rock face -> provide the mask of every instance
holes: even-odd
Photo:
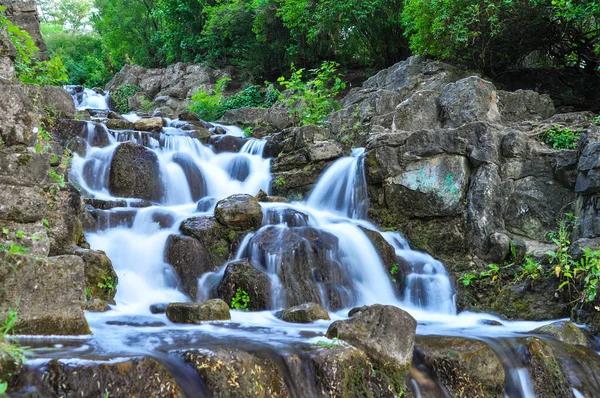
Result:
[[[251,311],[261,311],[271,308],[271,286],[269,277],[246,261],[235,261],[228,264],[223,277],[217,288],[217,293],[218,297],[227,303],[231,303],[236,294],[239,289],[247,293],[250,300],[247,305],[247,309]]]
[[[255,128],[261,126],[268,128],[273,132],[281,131],[286,128],[292,127],[293,121],[289,115],[289,111],[285,108],[272,107],[267,109],[261,108],[257,108],[245,107],[245,108],[229,110],[224,115],[219,121],[220,123],[228,125],[234,125],[243,127],[250,126]]]
[[[253,196],[245,194],[236,194],[222,200],[217,203],[215,210],[215,216],[218,222],[229,228],[240,231],[258,229],[262,222],[262,211],[258,200]]]
[[[150,357],[140,357],[117,362],[113,360],[104,362],[62,361],[54,360],[49,363],[46,373],[41,376],[42,380],[40,383],[58,396],[70,396],[101,397],[107,390],[110,396],[123,398],[135,396],[156,398],[185,397],[176,381],[167,369],[155,359]]]
[[[131,142],[127,142],[120,145],[114,153],[110,168],[110,181],[109,186],[111,194],[122,197],[131,197],[155,201],[159,201],[162,196],[162,189],[160,175],[160,168],[156,154],[150,150],[140,145]]]
[[[504,369],[501,363],[492,349],[483,342],[461,338],[436,336],[434,337],[421,337],[417,338],[415,354],[426,366],[433,370],[438,379],[453,396],[460,394],[467,396],[503,397],[505,376]]]
[[[355,311],[348,320],[337,321],[331,324],[325,335],[329,338],[339,338],[364,351],[374,364],[376,369],[389,379],[389,383],[399,389],[403,386],[411,364],[417,323],[408,313],[394,306],[374,305]]]
[[[183,303],[172,303],[167,306],[166,313],[168,319],[175,323],[185,323],[198,324],[204,321],[208,321],[227,320],[231,319],[228,305],[223,301],[219,299],[208,300],[208,301],[199,303],[195,302]]]
[[[32,335],[81,335],[90,333],[83,311],[85,300],[85,274],[83,261],[78,256],[61,256],[44,259],[38,259],[28,256],[7,254],[0,251],[0,263],[5,264],[0,269],[0,282],[3,288],[0,292],[3,313],[11,309],[17,310],[18,316],[18,322],[15,329],[16,333]],[[16,303],[16,308],[10,307]]]
[[[40,30],[40,20],[35,0],[25,0],[23,1],[7,0],[0,1],[0,5],[5,6],[6,8],[5,14],[9,20],[28,32],[35,44],[40,50],[40,59],[47,59],[47,49]]]
[[[216,398],[225,398],[286,397],[290,396],[283,377],[276,364],[271,361],[243,351],[224,349],[216,349],[212,350],[194,350],[183,353],[183,359],[193,367],[204,382],[211,395]]]
[[[319,320],[329,320],[330,318],[326,309],[320,305],[315,303],[307,303],[289,308],[285,310],[276,312],[274,316],[286,322],[297,323],[310,323]]]

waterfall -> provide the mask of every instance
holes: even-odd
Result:
[[[91,109],[100,110],[108,110],[109,93],[105,93],[97,92],[91,89],[85,88],[78,86],[64,86],[65,90],[69,92],[73,96],[76,108],[79,110]]]

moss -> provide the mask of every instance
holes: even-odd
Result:
[[[28,154],[23,154],[18,158],[18,162],[20,166],[26,166],[29,164],[32,159],[32,155]]]

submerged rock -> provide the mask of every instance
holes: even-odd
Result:
[[[295,323],[310,323],[319,320],[330,320],[329,314],[325,308],[318,304],[314,303],[306,303],[276,312],[274,315],[278,318],[286,322]]]
[[[160,172],[160,168],[157,156],[154,152],[140,145],[131,142],[127,142],[122,144],[116,149],[111,163],[109,188],[112,195],[122,197],[132,197],[158,202],[162,196],[162,190]]]
[[[261,207],[257,199],[253,196],[245,194],[237,194],[228,197],[218,202],[215,209],[215,217],[220,223],[235,230],[245,230],[258,229],[261,225],[263,216]]]
[[[275,363],[268,359],[264,359],[250,353],[234,349],[219,348],[211,350],[193,350],[183,353],[184,360],[191,365],[202,379],[212,396],[216,398],[256,398],[285,397],[290,396],[283,376]]]
[[[481,396],[502,398],[504,394],[505,373],[502,364],[492,349],[486,344],[480,341],[456,337],[434,336],[430,337],[417,337],[415,353],[426,366],[432,370],[441,384],[454,396],[476,397]]]
[[[199,324],[204,321],[208,321],[227,320],[231,319],[229,308],[227,304],[223,300],[217,299],[214,299],[203,302],[172,303],[167,306],[166,311],[167,318],[174,323],[178,323]]]
[[[398,390],[403,388],[411,366],[417,322],[406,312],[394,306],[376,304],[359,310],[352,315],[349,319],[337,321],[331,324],[326,333],[327,338],[339,338],[364,351],[373,363],[377,371],[392,385]]]
[[[238,288],[247,293],[250,300],[247,305],[247,309],[253,311],[259,311],[266,310],[271,308],[271,286],[269,277],[246,261],[234,261],[227,265],[223,278],[217,288],[217,296],[227,303],[231,303],[236,295]]]

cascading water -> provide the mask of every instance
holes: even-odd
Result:
[[[109,95],[98,90],[97,91],[79,86],[65,86],[65,89],[73,96],[76,108],[79,110],[93,109],[98,110],[108,110],[108,105]]]

